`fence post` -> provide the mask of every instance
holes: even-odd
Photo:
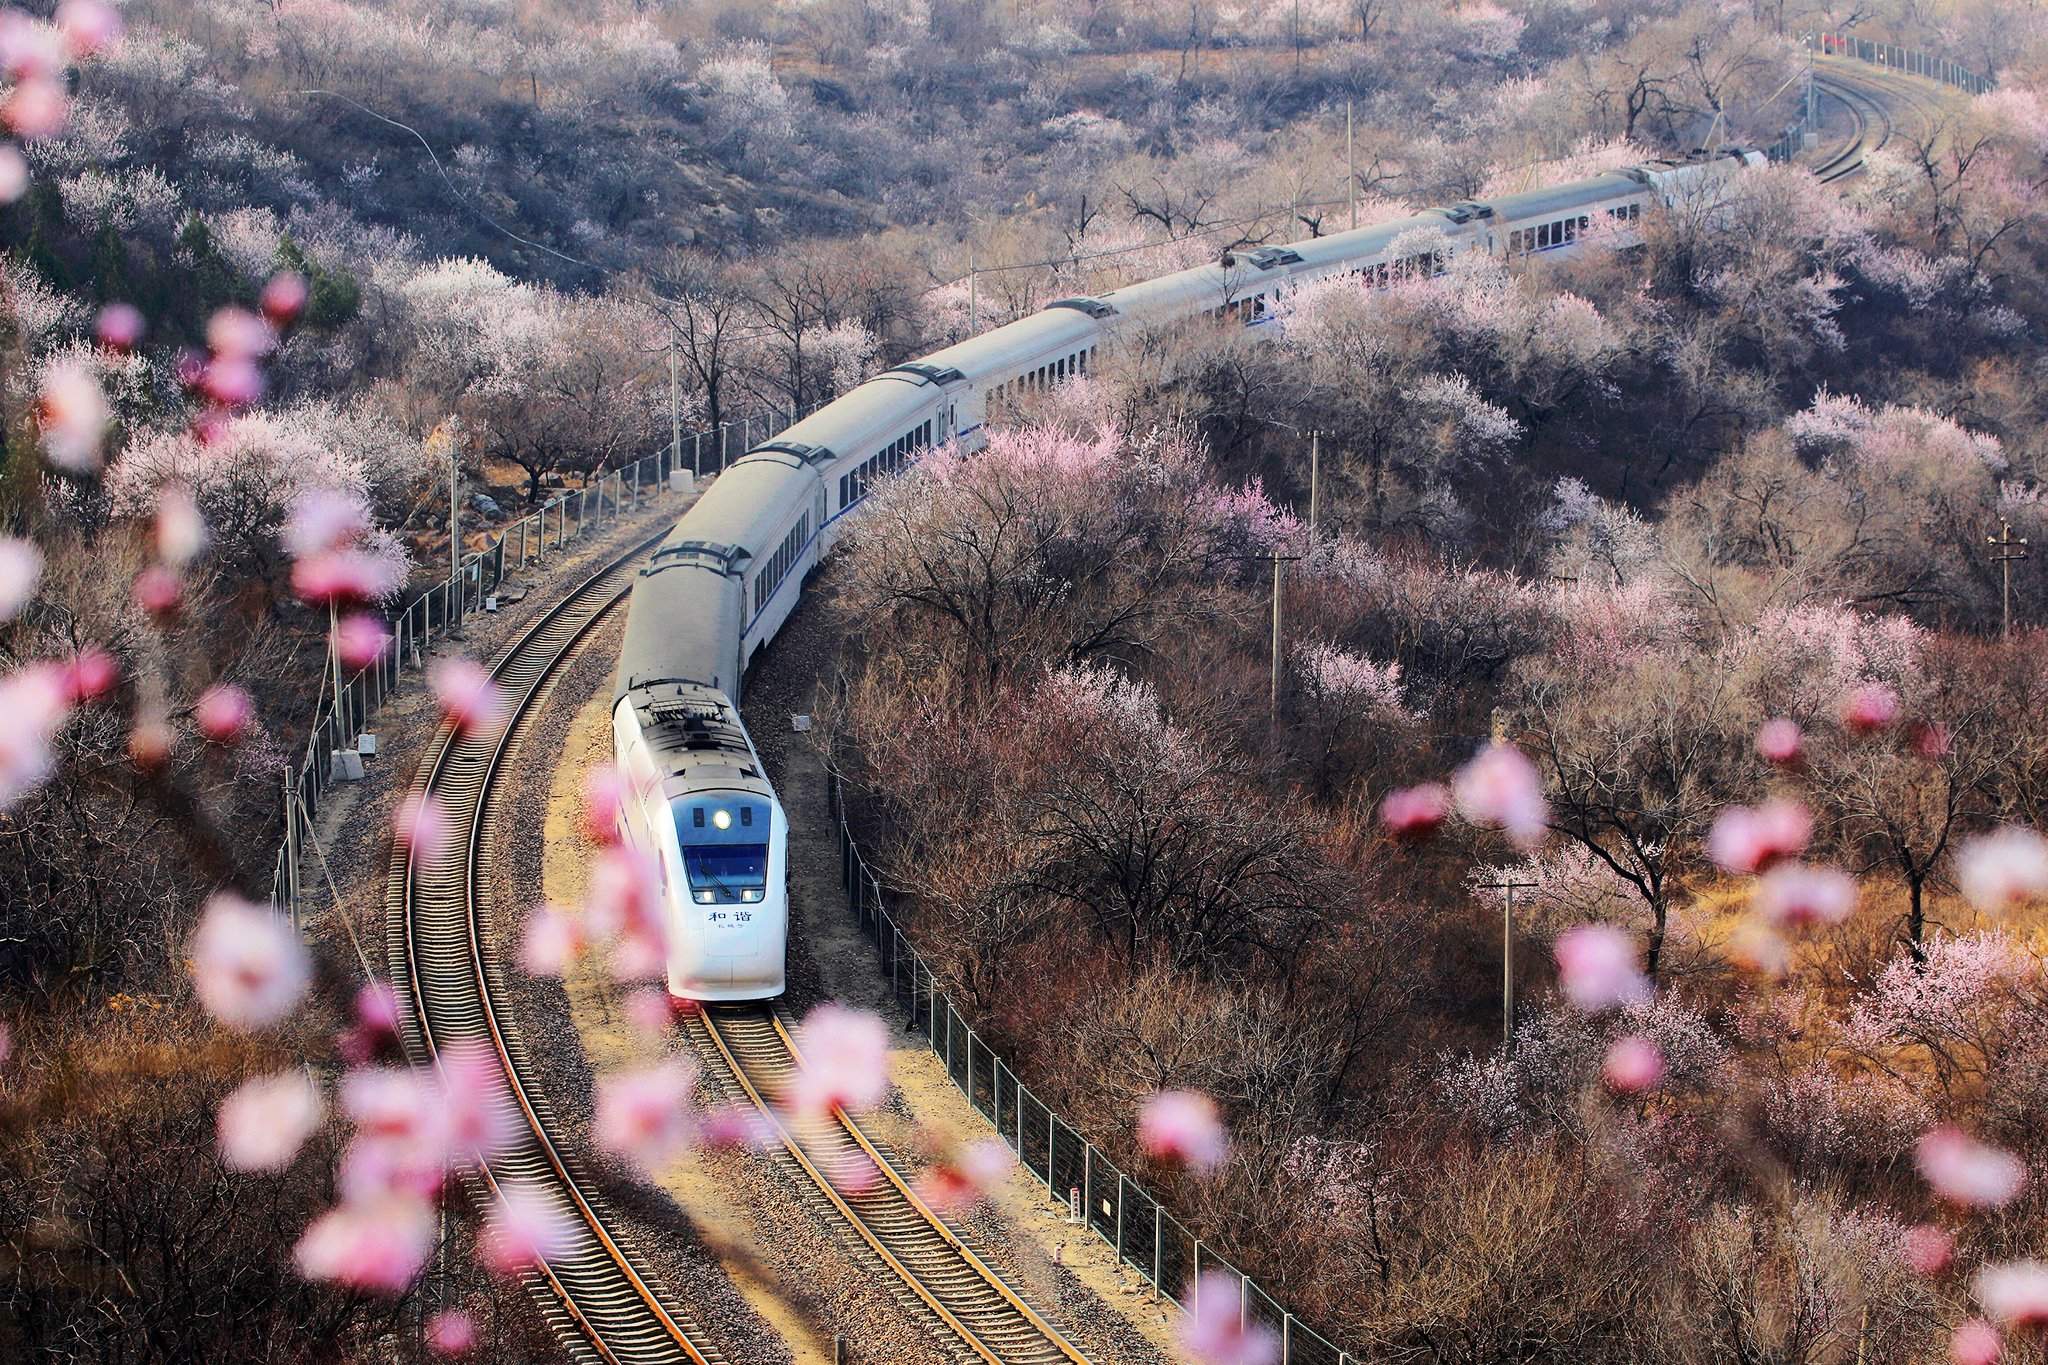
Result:
[[[638,510],[640,498],[639,475],[639,467],[637,461],[632,467],[632,478],[631,493],[633,509]]]
[[[974,1031],[969,1027],[965,1032],[965,1067],[966,1079],[965,1092],[970,1104],[970,1108],[976,1107],[973,1061],[974,1053]]]
[[[284,819],[286,835],[285,842],[285,864],[284,891],[289,919],[295,932],[301,929],[296,891],[298,831],[297,810],[294,788],[294,776],[288,769],[283,776]]]
[[[1198,1313],[1200,1306],[1201,1285],[1200,1264],[1201,1241],[1199,1237],[1194,1239],[1193,1258],[1193,1268],[1190,1279],[1190,1308]]]
[[[1155,1301],[1162,1289],[1163,1269],[1163,1212],[1155,1196],[1154,1201],[1155,1217],[1153,1271],[1152,1276],[1152,1296]]]
[[[1092,1228],[1093,1205],[1092,1174],[1092,1160],[1093,1144],[1084,1138],[1084,1165],[1082,1185],[1083,1223],[1084,1229]]]
[[[1048,1118],[1048,1156],[1046,1182],[1049,1199],[1056,1199],[1055,1158],[1057,1118],[1049,1106],[1046,1106]]]
[[[1240,1271],[1240,1334],[1248,1332],[1249,1326],[1249,1301],[1250,1283],[1248,1275]]]
[[[1022,1101],[1025,1091],[1013,1073],[1013,1103],[1015,1107],[1015,1149],[1020,1162],[1024,1164],[1023,1137],[1023,1105]]]
[[[1128,1179],[1120,1170],[1118,1178],[1118,1186],[1115,1222],[1115,1237],[1114,1248],[1119,1268],[1123,1260],[1123,1245],[1125,1190]]]
[[[1282,1336],[1282,1348],[1281,1359],[1284,1365],[1292,1360],[1291,1328],[1294,1320],[1291,1312],[1283,1311]]]

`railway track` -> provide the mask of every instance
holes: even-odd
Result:
[[[453,1044],[481,1045],[497,1055],[507,1082],[503,1098],[520,1136],[508,1151],[485,1164],[473,1177],[485,1195],[522,1187],[553,1205],[574,1231],[567,1251],[534,1271],[529,1285],[566,1350],[578,1361],[609,1365],[725,1365],[725,1357],[659,1288],[637,1252],[617,1230],[617,1220],[580,1170],[577,1158],[559,1146],[548,1102],[528,1081],[531,1072],[518,1032],[500,1005],[503,966],[484,947],[494,829],[502,798],[495,780],[563,665],[594,625],[627,597],[637,561],[661,539],[658,534],[596,572],[530,627],[500,658],[492,672],[513,702],[505,726],[496,734],[461,734],[444,727],[436,737],[412,790],[431,794],[445,806],[459,835],[431,854],[394,847],[387,880],[390,958],[405,1010],[404,1043],[413,1061],[427,1064]]]
[[[1955,101],[1963,97],[1926,79],[1845,57],[1822,57],[1816,60],[1814,83],[1821,95],[1845,108],[1852,121],[1853,133],[1830,158],[1815,165],[1815,173],[1825,182],[1841,181],[1863,169],[1866,156],[1898,138],[1925,132],[1938,133],[1955,112]]]
[[[1883,103],[1848,83],[1815,74],[1813,83],[1820,94],[1842,106],[1851,118],[1853,131],[1840,150],[1814,168],[1817,177],[1828,184],[1861,172],[1867,154],[1887,144],[1893,133],[1890,115]]]
[[[733,1101],[752,1104],[783,1138],[774,1158],[805,1192],[808,1204],[853,1234],[870,1258],[896,1279],[894,1296],[966,1365],[1082,1365],[1086,1358],[1009,1287],[981,1255],[917,1195],[883,1152],[844,1111],[818,1120],[793,1120],[770,1102],[794,1076],[801,1060],[796,1043],[781,1017],[770,1006],[712,1007],[689,1016],[684,1029],[707,1066],[707,1074]],[[862,1189],[843,1174],[871,1162],[877,1176]]]

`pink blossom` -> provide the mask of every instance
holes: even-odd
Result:
[[[315,488],[295,498],[282,534],[282,541],[288,553],[297,558],[346,549],[369,529],[365,507],[358,501],[326,489]]]
[[[499,1275],[511,1275],[537,1264],[560,1257],[572,1244],[574,1229],[568,1217],[544,1191],[529,1186],[506,1184],[492,1210],[480,1236],[480,1249],[485,1265]]]
[[[293,565],[292,585],[301,599],[311,604],[366,602],[388,597],[400,584],[403,566],[391,557],[361,550],[316,553],[299,559]]]
[[[822,1172],[835,1188],[844,1194],[854,1196],[864,1194],[876,1187],[880,1179],[880,1172],[874,1161],[857,1148],[848,1148],[836,1154],[827,1156],[822,1162]]]
[[[474,1350],[477,1342],[476,1328],[470,1316],[461,1310],[446,1310],[431,1317],[425,1325],[425,1340],[429,1350],[435,1355],[454,1358],[467,1355]]]
[[[337,1185],[344,1203],[363,1204],[394,1197],[415,1200],[433,1200],[440,1194],[447,1176],[447,1156],[438,1131],[415,1140],[380,1136],[359,1136],[345,1148],[337,1173]]]
[[[504,699],[500,688],[482,666],[467,658],[457,656],[439,659],[429,669],[428,680],[446,720],[459,730],[476,732],[496,725],[504,709]]]
[[[916,1186],[920,1199],[942,1215],[963,1213],[986,1200],[1008,1175],[1016,1163],[1007,1147],[998,1139],[984,1138],[949,1151],[922,1173]]]
[[[1917,1274],[1930,1277],[1940,1274],[1952,1261],[1955,1248],[1953,1237],[1945,1229],[1933,1224],[1921,1224],[1908,1229],[1905,1235],[1902,1255],[1906,1265]]]
[[[608,966],[617,980],[643,980],[664,974],[667,952],[666,924],[659,897],[659,873],[648,857],[619,844],[601,850],[592,869],[586,917],[591,936],[612,940]]]
[[[138,573],[132,586],[132,595],[137,605],[152,616],[166,618],[174,615],[181,609],[184,588],[182,580],[176,571],[163,565],[151,565]]]
[[[445,851],[453,831],[453,823],[445,807],[432,795],[424,792],[413,792],[404,797],[393,815],[393,830],[395,839],[417,859],[431,860]]]
[[[617,843],[624,793],[624,784],[617,769],[608,763],[592,769],[584,778],[582,816],[584,833],[591,842],[605,844]]]
[[[345,666],[354,669],[366,668],[383,655],[392,637],[380,619],[367,613],[352,613],[341,618],[337,624],[335,645]]]
[[[553,906],[540,906],[528,916],[521,942],[520,959],[522,969],[532,976],[561,976],[586,946],[581,924],[577,916]]]
[[[881,1102],[889,1087],[888,1028],[877,1015],[830,1002],[814,1007],[797,1028],[795,1039],[801,1066],[783,1102],[800,1116],[821,1117],[841,1109],[851,1112],[868,1110]]]
[[[33,596],[43,571],[43,555],[32,541],[0,535],[0,623],[12,619]]]
[[[1629,936],[1607,925],[1580,925],[1560,935],[1553,949],[1563,990],[1575,1006],[1587,1012],[1599,1012],[1615,1006],[1647,1000],[1651,994],[1650,984],[1638,968],[1636,947]]]
[[[1887,728],[1897,720],[1900,709],[1899,696],[1889,687],[1880,683],[1867,683],[1853,689],[1843,701],[1841,715],[1843,724],[1854,732],[1868,734]]]
[[[1518,845],[1529,849],[1542,841],[1548,817],[1540,775],[1527,757],[1510,745],[1493,743],[1457,772],[1452,785],[1459,814],[1475,824],[1502,827]]]
[[[2017,1158],[2004,1151],[1978,1142],[1954,1126],[1941,1126],[1923,1135],[1916,1146],[1916,1161],[1921,1174],[1935,1193],[1953,1203],[1967,1207],[2000,1207],[2017,1196],[2025,1182],[2025,1170]]]
[[[229,306],[217,310],[208,321],[207,343],[217,358],[256,359],[268,354],[276,345],[276,332],[261,316],[237,306]]]
[[[1973,1287],[1975,1295],[1990,1317],[2008,1329],[2038,1330],[2048,1328],[2048,1261],[2018,1261],[1984,1266],[1978,1273]]]
[[[2015,826],[2008,826],[1963,842],[1955,856],[1957,886],[1968,901],[1983,914],[1999,915],[2048,896],[2048,841],[2032,830]]]
[[[623,1011],[634,1030],[647,1038],[661,1038],[667,1036],[673,1023],[674,1016],[670,999],[665,990],[654,988],[632,991],[623,1003]]]
[[[765,1150],[777,1140],[777,1133],[771,1121],[762,1112],[751,1105],[734,1103],[718,1106],[704,1113],[699,1124],[699,1137],[705,1146]]]
[[[290,326],[297,321],[308,301],[309,293],[306,280],[296,273],[287,271],[272,276],[261,292],[260,307],[264,318],[275,328],[281,330]]]
[[[104,50],[119,40],[124,26],[118,11],[99,0],[62,0],[55,10],[54,22],[63,36],[70,55],[78,61]]]
[[[173,738],[172,732],[166,719],[161,714],[142,714],[131,728],[127,745],[130,762],[140,771],[149,773],[160,772],[169,761]]]
[[[1959,1324],[1952,1335],[1950,1345],[1950,1357],[1954,1365],[1996,1365],[2003,1353],[2003,1345],[1999,1332],[1989,1323],[1979,1318],[1971,1318]]]
[[[60,34],[34,20],[21,10],[10,8],[0,12],[0,69],[9,79],[50,78],[59,74],[65,64],[65,56],[59,41]]]
[[[70,106],[65,90],[57,81],[40,76],[22,80],[0,106],[0,118],[24,142],[42,140],[56,136],[63,131],[68,121]]]
[[[32,663],[0,676],[0,811],[45,779],[55,762],[52,742],[69,714],[71,704],[65,671],[49,663]]]
[[[1208,1095],[1189,1090],[1168,1090],[1149,1097],[1141,1107],[1138,1120],[1138,1140],[1141,1150],[1156,1160],[1185,1164],[1196,1170],[1213,1170],[1228,1154],[1228,1141],[1216,1104]]]
[[[265,390],[265,378],[262,370],[255,360],[242,356],[220,356],[208,363],[200,377],[198,388],[206,397],[225,408],[245,408],[259,402]]]
[[[0,1021],[0,1065],[4,1065],[10,1059],[13,1049],[11,1032],[4,1021]]]
[[[36,410],[44,453],[52,464],[70,473],[90,473],[100,468],[102,443],[111,412],[100,382],[88,367],[78,361],[61,361],[50,366],[42,381]]]
[[[1772,979],[1784,978],[1790,967],[1790,947],[1778,932],[1768,925],[1752,919],[1745,919],[1732,930],[1728,943],[1729,959],[1740,967]]]
[[[219,1143],[226,1165],[237,1171],[279,1171],[287,1166],[321,1121],[323,1109],[320,1093],[303,1069],[292,1069],[246,1081],[222,1103],[218,1116]]]
[[[595,1138],[602,1149],[650,1174],[684,1153],[693,1137],[692,1091],[696,1079],[695,1068],[681,1061],[673,1061],[601,1077],[596,1086]]]
[[[299,1001],[310,979],[311,966],[307,951],[289,922],[271,909],[250,904],[225,891],[210,898],[190,946],[191,970],[200,1003],[215,1019],[233,1029],[248,1031],[267,1027],[283,1019]]]
[[[1418,840],[1434,833],[1448,815],[1451,803],[1449,791],[1439,784],[1429,783],[1390,792],[1383,800],[1379,809],[1380,820],[1395,838],[1407,840]]]
[[[359,1140],[395,1144],[414,1154],[430,1156],[433,1164],[440,1164],[447,1150],[447,1119],[440,1087],[429,1073],[413,1067],[390,1066],[363,1068],[349,1072],[340,1083],[340,1107],[354,1125]]]
[[[1756,889],[1754,903],[1759,914],[1770,924],[1782,930],[1836,925],[1848,919],[1855,909],[1858,894],[1854,879],[1836,869],[1803,864],[1779,864],[1761,878]]]
[[[1952,735],[1948,726],[1941,722],[1915,722],[1909,729],[1911,747],[1917,755],[1930,760],[1934,760],[1949,756],[1953,751]]]
[[[203,736],[212,742],[224,744],[236,743],[246,734],[254,718],[254,702],[245,690],[231,684],[216,684],[205,691],[196,701],[193,712],[194,721]]]
[[[1179,1345],[1192,1365],[1274,1365],[1278,1358],[1278,1342],[1273,1333],[1261,1323],[1247,1324],[1242,1312],[1241,1283],[1237,1276],[1215,1271],[1206,1272],[1183,1303],[1186,1314],[1179,1327]]]
[[[302,1276],[312,1281],[333,1281],[363,1291],[391,1294],[402,1292],[414,1279],[432,1251],[435,1235],[434,1216],[426,1203],[417,1199],[389,1195],[361,1203],[346,1203],[322,1215],[306,1230],[295,1250],[295,1262]]]
[[[1708,855],[1725,871],[1735,874],[1753,874],[1781,859],[1795,857],[1804,850],[1812,834],[1812,819],[1805,807],[1794,801],[1770,800],[1754,810],[1740,806],[1725,807],[1718,816],[1708,838]]]
[[[139,309],[125,302],[113,302],[102,308],[96,318],[95,333],[100,345],[118,354],[126,354],[139,344],[147,329],[146,321]]]
[[[1654,1088],[1662,1079],[1666,1069],[1662,1053],[1649,1039],[1638,1035],[1630,1035],[1617,1040],[1609,1049],[1603,1062],[1602,1074],[1606,1085],[1618,1094],[1635,1094]]]
[[[395,1046],[399,1040],[400,1008],[396,993],[387,982],[372,980],[359,989],[354,999],[355,1026],[341,1040],[342,1055],[353,1064],[362,1065],[384,1051]]]
[[[524,1117],[509,1089],[504,1067],[494,1048],[483,1041],[456,1042],[441,1051],[438,1060],[438,1086],[449,1153],[461,1166],[502,1153],[519,1137]]]
[[[96,700],[110,691],[119,675],[119,664],[103,649],[89,646],[78,653],[63,669],[62,685],[64,693],[70,702],[80,704]]]
[[[18,202],[27,191],[30,181],[30,170],[25,157],[14,144],[0,144],[0,205]]]
[[[185,568],[204,548],[207,541],[206,525],[191,491],[182,484],[166,484],[158,493],[154,530],[158,557],[167,566],[177,569]]]

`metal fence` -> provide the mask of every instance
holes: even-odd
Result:
[[[667,490],[672,471],[714,475],[758,441],[769,439],[792,423],[781,414],[751,416],[687,435],[653,454],[605,474],[583,488],[564,491],[521,520],[500,528],[489,547],[464,555],[461,571],[433,585],[386,618],[387,643],[379,657],[340,685],[338,695],[324,695],[299,761],[283,774],[283,835],[274,861],[271,899],[300,924],[303,859],[314,817],[336,780],[336,765],[408,673],[422,668],[426,647],[480,609],[512,570],[544,565],[585,534]],[[331,653],[326,661],[329,677],[334,673]]]
[[[1996,88],[1996,80],[1976,74],[1958,63],[1939,55],[1853,35],[1834,33],[1809,33],[1801,36],[1802,45],[1813,52],[1846,56],[1955,87],[1971,95],[1982,95]],[[1811,93],[1799,118],[1788,125],[1780,139],[1763,150],[1772,161],[1790,161],[1806,150],[1806,138],[1818,123],[1818,111]]]
[[[859,851],[847,822],[840,779],[835,771],[827,779],[842,861],[842,882],[849,909],[876,948],[898,1007],[944,1065],[953,1083],[991,1124],[1027,1170],[1044,1183],[1048,1200],[1067,1209],[1069,1220],[1086,1224],[1159,1293],[1185,1304],[1202,1277],[1213,1272],[1232,1277],[1242,1321],[1267,1325],[1280,1342],[1282,1365],[1352,1365],[1359,1360],[1308,1327],[1214,1247],[1195,1235],[1144,1188],[1027,1089],[1002,1058],[981,1039],[941,989],[937,978],[886,909],[881,881]]]

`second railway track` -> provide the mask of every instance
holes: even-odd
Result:
[[[995,1269],[925,1203],[853,1118],[841,1112],[816,1120],[797,1120],[781,1113],[772,1103],[801,1065],[797,1045],[777,1012],[768,1006],[712,1007],[689,1016],[685,1032],[719,1084],[738,1102],[752,1105],[770,1120],[783,1141],[776,1157],[812,1196],[810,1203],[853,1233],[884,1272],[897,1279],[897,1299],[949,1346],[957,1360],[995,1365],[1084,1365],[1086,1357],[1007,1285]],[[863,1186],[844,1174],[872,1162],[876,1176]]]
[[[412,789],[442,803],[458,833],[441,848],[417,853],[394,847],[388,878],[389,945],[395,983],[405,1003],[404,1042],[413,1061],[429,1064],[451,1045],[479,1046],[498,1058],[508,1083],[503,1098],[518,1137],[510,1149],[481,1166],[474,1178],[488,1196],[509,1188],[529,1190],[554,1207],[573,1231],[568,1249],[536,1270],[534,1287],[544,1315],[574,1359],[612,1365],[724,1365],[726,1358],[657,1284],[641,1256],[618,1230],[618,1219],[590,1183],[575,1154],[559,1146],[548,1101],[533,1082],[523,1044],[502,1003],[502,967],[486,948],[495,824],[504,794],[495,782],[506,758],[532,723],[550,684],[590,630],[626,597],[636,564],[660,538],[655,536],[599,570],[544,614],[502,655],[491,671],[512,700],[504,726],[493,733],[464,733],[445,727],[437,734]]]

